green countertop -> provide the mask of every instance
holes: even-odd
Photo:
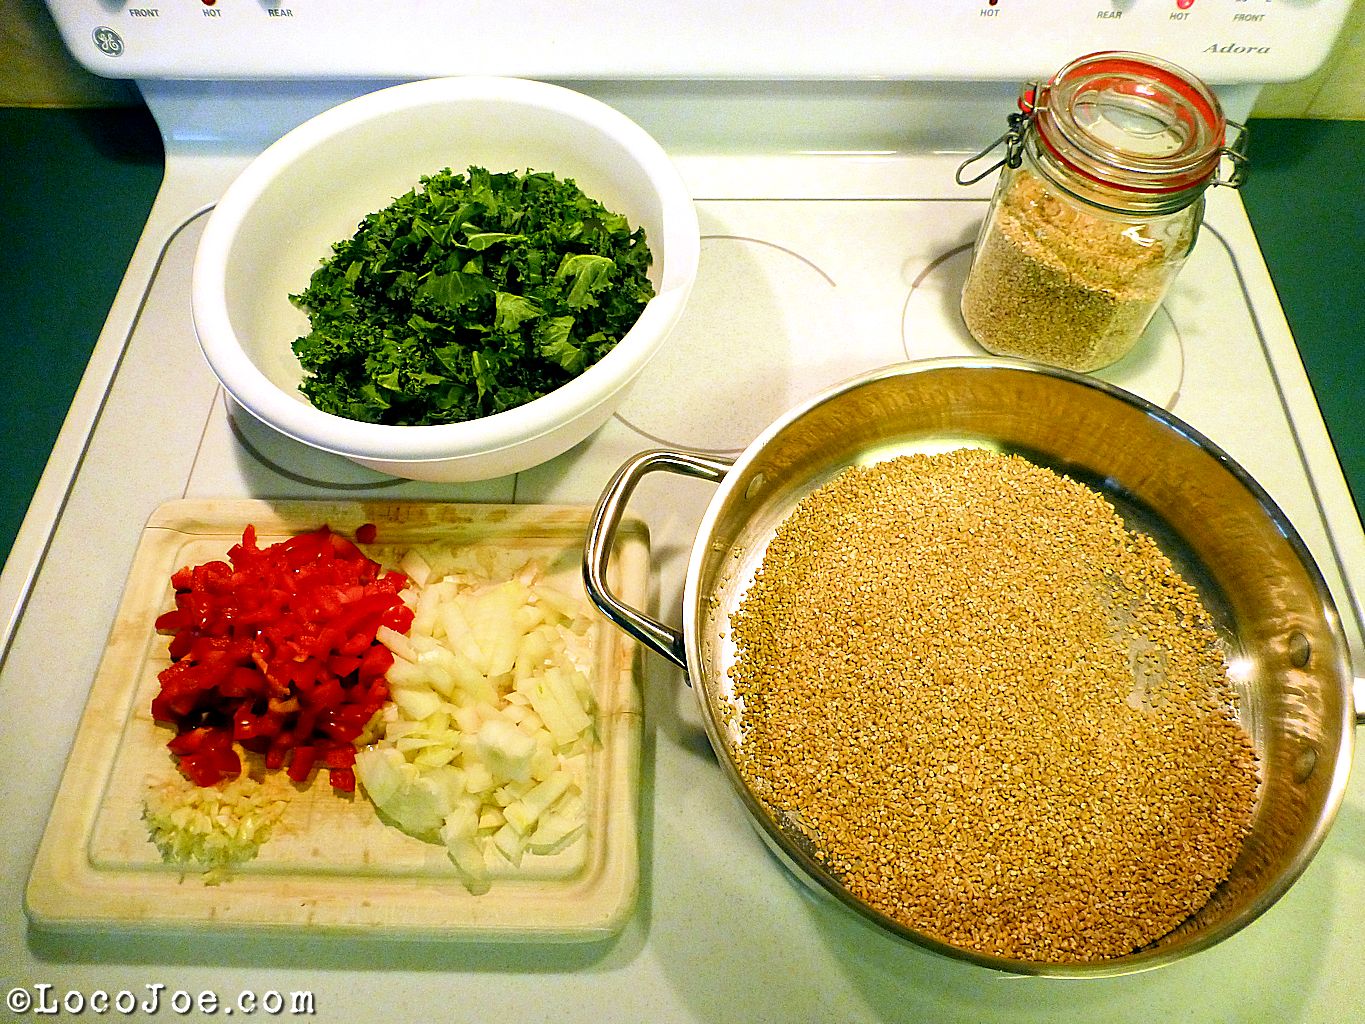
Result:
[[[0,167],[6,169],[0,187],[0,252],[4,253],[0,281],[0,339],[8,366],[5,401],[0,406],[0,450],[7,454],[8,470],[0,476],[0,553],[7,557],[162,181],[163,157],[159,133],[144,107],[89,110],[0,109]]]
[[[1358,514],[1365,518],[1365,121],[1262,120],[1251,121],[1252,172],[1241,194],[1352,493]]]
[[[9,362],[7,399],[0,409],[0,447],[8,454],[9,470],[0,476],[0,551],[7,555],[162,179],[162,154],[156,130],[144,109],[83,110],[0,109],[0,164],[8,171],[0,192],[0,240],[6,258],[0,284],[4,350]],[[1361,407],[1365,376],[1365,242],[1365,122],[1263,120],[1252,122],[1253,173],[1242,194],[1359,510],[1365,509],[1365,416]]]

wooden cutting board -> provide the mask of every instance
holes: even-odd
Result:
[[[510,573],[531,557],[545,564],[551,582],[586,601],[581,581],[582,548],[591,509],[574,507],[377,502],[182,500],[160,506],[145,527],[26,890],[26,910],[34,924],[53,929],[201,927],[299,929],[403,936],[557,940],[598,939],[619,930],[633,909],[638,887],[639,755],[642,713],[635,643],[594,611],[592,650],[600,745],[591,754],[587,788],[589,826],[584,838],[554,856],[524,858],[521,868],[495,867],[491,891],[475,897],[464,888],[441,846],[417,840],[382,822],[365,796],[335,793],[321,771],[309,787],[293,787],[285,814],[257,856],[220,884],[206,884],[202,875],[163,862],[141,817],[148,787],[178,774],[166,744],[173,732],[149,716],[159,672],[168,665],[167,640],[152,628],[157,614],[174,606],[170,575],[182,566],[223,558],[250,522],[262,546],[325,525],[348,535],[364,522],[377,524],[377,540],[364,548],[375,559],[391,566],[410,545],[432,542],[477,548],[490,563]],[[618,531],[610,584],[627,603],[644,608],[648,586],[648,536],[642,522],[630,521]]]

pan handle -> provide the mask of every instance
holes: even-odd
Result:
[[[1348,663],[1347,668],[1351,675],[1353,684],[1352,693],[1355,715],[1355,723],[1357,727],[1365,726],[1365,659],[1348,638],[1346,647]],[[1365,630],[1365,620],[1357,618],[1357,624]]]
[[[583,571],[585,587],[593,603],[624,631],[685,670],[687,666],[684,637],[682,633],[627,605],[611,592],[607,583],[607,569],[617,530],[627,502],[641,479],[649,472],[661,470],[715,482],[722,480],[733,465],[732,461],[667,450],[648,450],[635,455],[617,471],[602,494],[593,513],[586,538]]]

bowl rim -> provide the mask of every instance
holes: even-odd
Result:
[[[210,215],[196,252],[191,283],[191,313],[200,349],[222,385],[240,406],[274,429],[308,445],[338,455],[386,463],[431,462],[494,454],[555,432],[607,402],[629,385],[660,347],[690,294],[700,256],[700,231],[692,199],[675,167],[659,143],[634,121],[608,104],[563,86],[528,79],[487,76],[463,76],[420,80],[378,89],[331,107],[303,122],[258,154],[228,187]],[[583,122],[613,139],[634,159],[659,197],[663,237],[654,242],[657,252],[668,252],[660,285],[633,326],[607,355],[556,390],[513,409],[458,423],[414,426],[366,423],[324,412],[278,387],[247,356],[231,326],[226,300],[227,256],[247,217],[264,192],[310,150],[323,142],[393,113],[446,102],[495,101],[536,108]]]

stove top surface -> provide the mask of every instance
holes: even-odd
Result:
[[[56,765],[101,654],[100,642],[67,643],[60,637],[105,635],[143,522],[166,498],[326,497],[590,504],[620,463],[647,446],[735,455],[774,417],[818,391],[867,369],[901,360],[979,354],[957,314],[957,297],[990,184],[968,192],[950,184],[958,156],[806,155],[797,157],[681,157],[678,162],[696,197],[704,237],[700,276],[683,322],[613,420],[575,451],[515,477],[463,486],[396,481],[298,446],[232,411],[198,351],[189,318],[188,283],[193,252],[212,202],[245,158],[168,164],[167,185],[91,372],[108,376],[108,389],[84,411],[92,427],[75,450],[56,453],[79,470],[53,521],[3,667],[6,679],[41,679],[58,656],[64,669],[40,715],[18,724],[0,767],[20,774],[20,757]],[[1045,1020],[1077,1005],[1105,1020],[1147,1020],[1202,1008],[1207,1019],[1343,1019],[1358,998],[1348,979],[1365,946],[1350,908],[1365,906],[1365,875],[1356,852],[1365,836],[1359,773],[1332,835],[1306,875],[1260,921],[1217,947],[1157,972],[1077,986],[997,976],[893,942],[836,907],[815,900],[768,854],[712,760],[693,698],[677,672],[650,655],[644,662],[646,741],[642,785],[642,889],[638,912],[614,942],[568,947],[430,946],[320,938],[306,955],[292,936],[257,936],[248,944],[207,933],[188,945],[159,932],[138,939],[149,963],[177,963],[186,983],[224,989],[267,961],[287,969],[291,988],[316,990],[319,1006],[386,1007],[391,1019],[422,1016],[455,996],[477,1002],[485,1019],[643,1019]],[[1365,545],[1240,202],[1223,191],[1212,196],[1205,231],[1170,297],[1133,355],[1099,375],[1173,411],[1223,446],[1265,485],[1307,541],[1329,581],[1357,645]],[[650,526],[658,613],[677,622],[685,562],[712,489],[681,479],[665,489],[642,488],[630,509]],[[124,938],[38,934],[32,940],[59,962],[68,985],[104,986]],[[55,769],[43,775],[30,814],[35,838],[57,782]],[[100,574],[61,572],[91,550],[103,552]],[[410,1006],[393,1001],[414,988],[430,995]],[[345,971],[318,975],[317,957]]]

